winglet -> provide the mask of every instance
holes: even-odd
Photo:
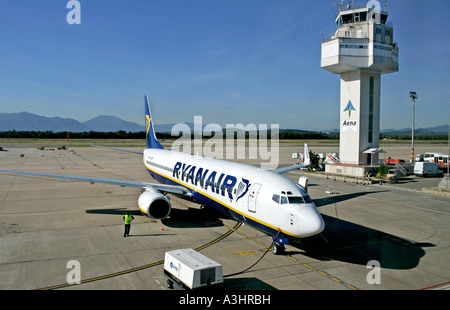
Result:
[[[311,163],[309,151],[307,144],[305,142],[304,147],[304,159],[303,166],[305,167],[310,165]]]
[[[156,137],[156,133],[155,132],[149,103],[147,95],[145,97],[145,112],[146,132],[146,140],[147,148],[150,148],[163,149],[162,145],[159,142]]]
[[[273,170],[271,171],[280,174],[293,170],[298,169],[309,166],[311,163],[311,161],[309,151],[307,144],[304,144],[304,159],[303,163],[297,163],[293,165],[286,167],[281,168]],[[295,153],[292,155],[296,155],[299,153]]]

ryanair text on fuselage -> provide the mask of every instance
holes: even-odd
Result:
[[[230,200],[232,201],[236,198],[235,203],[247,193],[251,184],[249,181],[243,178],[242,179],[235,190],[238,179],[234,176],[223,173],[217,173],[219,172],[190,165],[178,161],[173,168],[173,177],[184,182],[190,183],[195,186],[200,186],[206,190],[209,190],[216,194],[224,196],[227,194]]]

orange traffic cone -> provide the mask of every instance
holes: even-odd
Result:
[[[160,231],[161,231],[165,230],[163,229],[163,225],[161,225]]]

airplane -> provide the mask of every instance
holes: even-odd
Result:
[[[136,153],[143,155],[143,162],[150,175],[160,184],[152,183],[100,178],[6,170],[0,170],[1,173],[41,176],[55,178],[142,188],[143,192],[138,199],[138,207],[142,214],[152,219],[163,220],[171,214],[172,205],[166,194],[172,194],[187,200],[209,207],[230,218],[244,223],[271,236],[273,240],[271,251],[277,255],[284,253],[285,247],[290,241],[313,236],[321,233],[325,226],[323,219],[307,192],[308,179],[304,176],[299,178],[298,184],[280,174],[311,165],[307,144],[304,148],[304,162],[273,170],[267,170],[245,164],[193,155],[170,149],[164,149],[156,137],[148,97],[145,95],[146,149],[141,151],[93,145],[93,146]]]

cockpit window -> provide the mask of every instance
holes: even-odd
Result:
[[[292,204],[296,204],[311,203],[312,201],[309,195],[304,195],[306,196],[288,196],[289,203]]]
[[[272,200],[276,202],[277,203],[279,203],[280,197],[279,195],[275,194],[274,194],[272,198]]]
[[[300,196],[294,196],[296,197],[290,196],[292,197],[288,197],[290,205],[291,204],[303,204],[304,202],[303,198]]]
[[[312,201],[309,195],[299,196],[282,196],[275,194],[274,194],[272,198],[273,201],[279,204],[300,204],[311,203]]]
[[[312,200],[308,194],[305,194],[303,197],[303,198],[306,204],[307,203],[312,203]]]

